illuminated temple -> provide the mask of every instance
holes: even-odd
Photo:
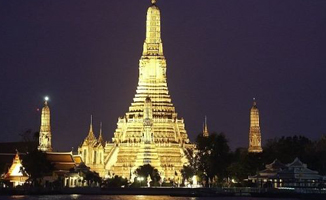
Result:
[[[146,32],[146,38],[144,42],[142,55],[139,62],[139,80],[135,95],[127,113],[118,119],[117,126],[111,142],[107,142],[103,144],[95,137],[91,128],[88,135],[83,143],[78,150],[82,157],[86,165],[99,172],[101,176],[112,175],[117,175],[125,177],[129,179],[133,179],[135,170],[140,166],[147,164],[151,165],[158,170],[162,178],[171,179],[181,179],[181,175],[180,171],[184,165],[188,163],[188,150],[194,148],[194,145],[190,143],[185,127],[184,120],[177,115],[168,90],[166,72],[166,60],[163,53],[163,46],[161,38],[161,29],[160,12],[155,0],[152,0],[152,5],[147,9]]]
[[[257,106],[256,100],[254,99],[253,105],[250,111],[250,121],[249,140],[249,145],[248,152],[253,153],[259,153],[263,151],[263,150],[261,146],[261,133],[259,119],[259,110]]]

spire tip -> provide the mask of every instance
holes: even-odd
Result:
[[[253,98],[253,104],[255,107],[257,103],[256,102],[256,98]]]
[[[44,99],[45,102],[44,103],[46,106],[49,100],[49,97],[47,96],[45,96]]]

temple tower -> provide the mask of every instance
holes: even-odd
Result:
[[[52,139],[51,129],[50,120],[50,110],[48,104],[49,97],[45,97],[44,107],[42,108],[41,119],[41,123],[39,135],[39,143],[38,150],[46,152],[52,151],[51,139]]]
[[[209,137],[209,135],[207,123],[207,118],[205,115],[205,120],[203,126],[203,136],[205,137]]]
[[[255,98],[253,100],[253,105],[250,112],[250,122],[249,141],[249,145],[248,152],[253,153],[259,153],[263,151],[261,145],[261,135],[259,119],[259,111]]]
[[[112,143],[107,143],[105,147],[105,157],[106,170],[112,174],[119,175],[128,178],[140,165],[149,164],[158,169],[162,177],[170,178],[178,176],[181,176],[180,170],[188,161],[187,157],[188,149],[195,147],[190,142],[185,127],[184,120],[178,117],[169,94],[167,84],[166,69],[167,65],[163,52],[163,45],[161,37],[161,27],[160,10],[156,4],[156,0],[152,0],[147,12],[146,23],[146,37],[144,42],[142,55],[139,61],[139,75],[138,84],[135,95],[127,113],[118,119],[117,128],[112,139]]]

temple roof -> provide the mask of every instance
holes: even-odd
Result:
[[[301,167],[304,168],[308,167],[307,166],[307,165],[303,163],[302,163],[300,159],[296,157],[294,161],[291,163],[290,163],[286,165],[290,168],[294,167],[293,168],[295,167],[296,168],[300,167],[299,168]]]
[[[28,176],[23,167],[22,166],[21,160],[19,155],[18,151],[17,151],[12,161],[12,163],[8,171],[5,176],[5,179],[8,180],[12,179],[14,177],[25,177],[27,180]]]
[[[74,162],[73,158],[71,154],[71,152],[47,152],[46,155],[47,159],[52,162]]]
[[[73,155],[74,162],[78,165],[83,162],[82,159],[83,158],[79,155]]]
[[[275,170],[276,169],[283,169],[287,168],[287,166],[279,161],[278,159],[275,159],[272,163],[265,165],[266,168],[271,170],[271,169]]]
[[[68,171],[76,166],[75,160],[74,159],[71,153],[72,152],[46,152],[46,156],[47,160],[49,160],[54,166],[55,170],[62,171],[62,170],[67,171]]]
[[[7,172],[11,165],[14,157],[15,155],[14,153],[8,154],[0,153],[0,175],[3,174],[7,173]]]
[[[297,170],[293,168],[291,169],[289,169],[283,170],[279,172],[274,176],[270,177],[271,178],[289,179],[318,179],[322,178],[319,174],[318,176],[318,172],[311,170],[307,168],[303,168],[302,170]]]

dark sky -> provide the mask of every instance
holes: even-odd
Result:
[[[186,128],[192,141],[201,130],[204,116],[208,115],[209,131],[224,132],[229,140],[232,148],[248,145],[249,111],[252,104],[252,98],[256,97],[260,109],[262,136],[264,142],[271,137],[301,134],[315,140],[326,132],[326,0],[320,0],[199,0],[157,0],[162,16],[162,36],[167,64],[168,85],[173,102],[180,117],[185,118]],[[28,128],[38,132],[40,121],[40,113],[37,109],[43,107],[43,97],[49,94],[52,122],[53,147],[57,150],[70,150],[72,146],[76,147],[88,134],[90,115],[94,115],[94,128],[97,135],[100,121],[103,121],[104,138],[111,141],[118,117],[125,114],[134,96],[138,78],[138,64],[145,35],[145,19],[150,0],[98,0],[12,1],[0,0],[0,142],[20,140],[19,134]]]

